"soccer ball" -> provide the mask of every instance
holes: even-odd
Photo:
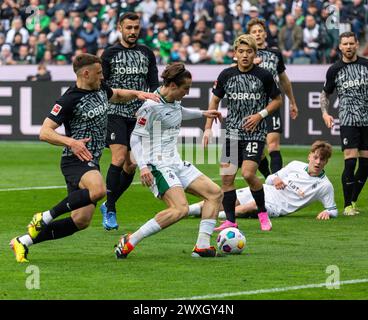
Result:
[[[244,235],[240,230],[236,228],[231,227],[225,229],[220,232],[217,238],[217,245],[220,252],[228,254],[239,254],[244,250],[246,243],[246,239]]]

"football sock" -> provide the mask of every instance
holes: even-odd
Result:
[[[188,216],[200,216],[201,214],[201,209],[202,209],[200,204],[198,203],[193,204],[189,205],[189,206]]]
[[[33,241],[34,244],[50,240],[53,240],[61,238],[66,237],[73,234],[78,231],[79,231],[78,227],[77,227],[71,217],[66,218],[61,220],[53,221],[42,230],[39,234]]]
[[[46,211],[42,213],[42,219],[45,224],[49,224],[53,219],[53,218],[50,211]]]
[[[130,174],[123,170],[121,171],[120,180],[120,185],[121,187],[119,196],[117,199],[119,198],[121,194],[125,192],[125,190],[127,190],[133,181],[135,174],[135,170],[134,172]]]
[[[221,219],[226,219],[226,215],[224,211],[220,211],[218,215],[218,218]]]
[[[358,198],[360,193],[363,188],[368,176],[368,158],[359,157],[359,166],[357,171],[355,175],[355,179],[353,191],[352,196],[352,202],[356,202]]]
[[[235,208],[236,200],[237,198],[235,189],[230,191],[224,192],[223,202],[224,212],[225,210],[227,220],[231,221],[231,222],[235,223],[236,219],[235,218]]]
[[[30,247],[33,243],[33,241],[29,234],[24,234],[26,235],[21,236],[18,238],[19,242],[20,242],[27,247]]]
[[[256,191],[250,190],[258,208],[258,213],[261,212],[265,212],[267,211],[265,207],[265,198],[263,186],[261,189]]]
[[[107,211],[109,212],[111,211],[116,212],[115,201],[116,203],[116,195],[120,190],[120,182],[122,169],[121,167],[110,164],[110,166],[108,170],[106,178],[107,198],[106,203]]]
[[[199,232],[196,244],[198,248],[202,249],[210,247],[210,238],[212,234],[216,224],[216,220],[214,219],[202,219],[200,223]]]
[[[269,153],[271,159],[271,163],[270,165],[272,174],[278,171],[282,168],[283,163],[282,158],[280,151],[273,151]]]
[[[271,173],[269,168],[269,164],[268,159],[266,156],[264,159],[262,159],[259,165],[258,169],[262,174],[266,179]]]
[[[342,174],[342,182],[344,197],[344,207],[350,206],[351,205],[353,189],[354,189],[354,173],[357,160],[356,158],[350,158],[345,160],[345,164],[343,173]]]
[[[49,211],[53,219],[59,216],[64,213],[72,211],[86,206],[93,203],[91,200],[88,189],[80,189],[82,190],[78,190],[71,193],[63,200],[53,208]]]
[[[161,229],[160,225],[158,224],[154,218],[148,221],[135,232],[130,236],[129,241],[133,246],[135,246],[141,241],[145,238],[154,234],[160,231]]]

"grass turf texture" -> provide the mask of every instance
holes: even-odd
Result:
[[[316,221],[315,216],[323,209],[319,202],[288,217],[273,219],[273,232],[265,233],[260,231],[258,219],[238,219],[239,227],[247,237],[247,247],[241,255],[215,259],[193,259],[190,255],[197,237],[199,218],[187,218],[140,243],[126,260],[116,260],[112,249],[122,233],[133,231],[164,207],[163,203],[154,199],[149,190],[138,184],[132,185],[117,204],[120,230],[107,232],[101,226],[101,216],[98,208],[89,228],[70,237],[55,241],[44,242],[30,248],[30,264],[18,264],[8,246],[10,239],[25,232],[26,226],[35,212],[48,209],[66,196],[66,189],[14,191],[0,191],[0,299],[167,299],[297,286],[324,283],[330,274],[325,273],[328,265],[337,265],[340,272],[340,281],[368,278],[368,252],[365,248],[368,240],[367,227],[368,223],[367,186],[363,189],[358,204],[361,211],[360,216],[346,217],[342,215],[343,199],[340,178],[343,166],[342,152],[336,147],[332,158],[326,167],[326,171],[335,188],[335,195],[340,214],[338,218],[327,221]],[[0,166],[1,170],[0,189],[45,186],[63,186],[64,181],[59,169],[61,148],[39,143],[1,142]],[[225,299],[368,299],[368,283],[341,285],[339,290],[330,290],[326,288],[313,288],[283,292],[231,296]],[[281,150],[285,164],[295,159],[306,161],[308,149],[304,147],[285,147]],[[26,272],[29,265],[38,266],[40,273],[40,290],[30,290],[25,287],[27,279],[31,274]],[[197,165],[205,173],[219,183],[218,165]],[[110,156],[109,151],[105,150],[101,164],[102,174],[106,174]],[[236,180],[238,188],[245,184],[242,180]],[[188,196],[190,204],[197,201],[195,197]]]

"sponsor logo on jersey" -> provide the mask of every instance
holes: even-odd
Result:
[[[129,66],[125,67],[115,67],[114,69],[115,73],[122,75],[127,74],[125,75],[140,74],[147,74],[148,72],[148,68],[144,66],[142,67],[132,67]]]
[[[146,119],[144,117],[140,117],[140,119],[139,117],[137,123],[142,126],[144,126],[146,123]]]
[[[243,92],[237,93],[233,92],[235,93],[229,93],[228,96],[229,99],[238,100],[257,100],[261,99],[261,94],[259,93],[245,93]]]
[[[52,109],[51,114],[55,116],[57,116],[60,112],[62,108],[63,107],[58,104],[55,104]]]
[[[106,112],[108,108],[108,105],[106,104],[104,105],[100,105],[97,107],[95,107],[95,108],[83,113],[82,115],[84,119],[90,118],[91,119],[97,116],[104,115]]]
[[[362,85],[364,85],[368,86],[368,79],[361,78],[363,79],[359,79],[346,81],[342,83],[342,87],[345,89],[353,87],[358,87]]]

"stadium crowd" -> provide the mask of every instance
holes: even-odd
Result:
[[[332,8],[339,8],[339,25],[340,31],[354,31],[363,42],[367,35],[367,21],[368,7],[363,0],[257,0],[140,0],[3,0],[0,6],[0,65],[31,64],[59,65],[70,64],[74,56],[86,52],[101,56],[105,48],[112,45],[119,40],[119,33],[116,28],[118,17],[129,10],[138,13],[142,20],[142,28],[139,42],[148,46],[154,51],[158,64],[177,61],[193,64],[230,64],[233,59],[232,43],[237,36],[245,32],[247,23],[251,18],[260,17],[267,21],[268,47],[277,47],[281,50],[286,63],[334,63],[338,57],[337,51],[339,30],[336,27],[337,23],[331,15]],[[368,44],[362,51],[362,56],[368,56]]]

